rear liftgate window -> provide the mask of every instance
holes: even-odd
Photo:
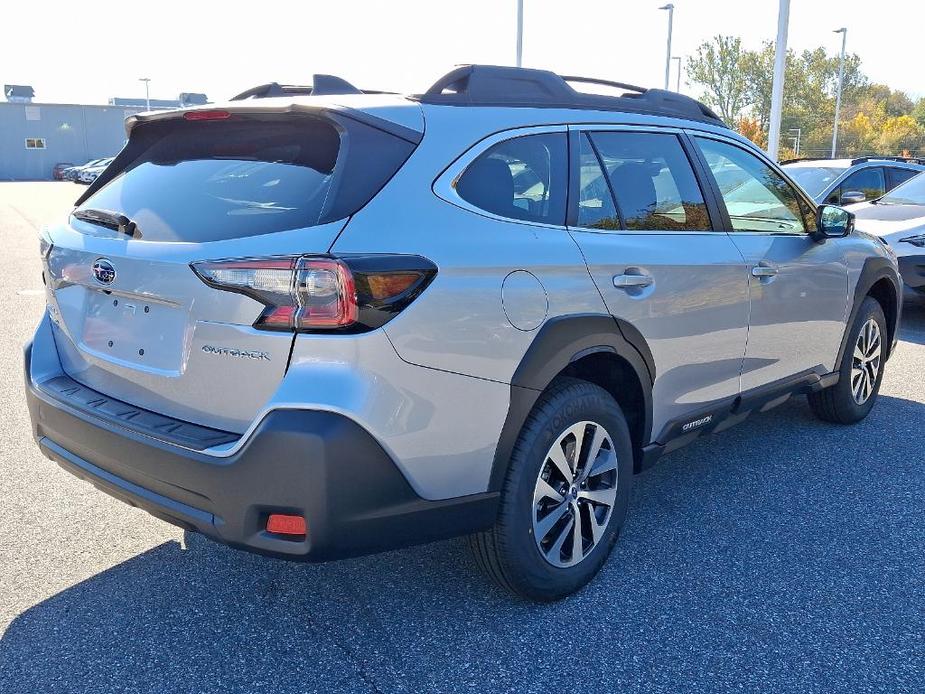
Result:
[[[251,117],[233,114],[227,120],[199,122],[176,120],[137,125],[129,145],[139,148],[139,155],[115,178],[85,201],[79,209],[105,210],[124,215],[137,224],[137,236],[146,241],[209,242],[304,228],[345,218],[367,203],[400,167],[413,150],[415,145],[378,129],[344,118],[345,128],[319,117],[296,115]],[[102,226],[81,225],[90,234],[113,235],[119,232]]]

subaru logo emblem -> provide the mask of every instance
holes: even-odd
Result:
[[[112,283],[116,276],[115,268],[109,260],[104,258],[101,258],[96,260],[92,266],[93,275],[98,282],[104,285],[108,285]]]

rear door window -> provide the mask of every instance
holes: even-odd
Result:
[[[492,146],[471,163],[456,183],[456,191],[460,197],[479,209],[505,218],[559,225],[564,225],[568,177],[568,156],[566,134],[562,132],[521,136],[503,141]]]
[[[837,188],[830,195],[827,201],[831,204],[841,205],[841,195],[850,192],[860,192],[865,195],[865,199],[869,200],[881,197],[886,191],[884,173],[882,167],[867,167],[847,176]]]
[[[615,132],[591,132],[591,138],[608,179],[616,201],[617,210],[627,230],[710,231],[712,226],[702,194],[689,160],[677,136],[671,133]]]
[[[920,173],[919,171],[913,169],[909,169],[894,167],[890,167],[886,169],[887,175],[887,191],[891,190],[901,184]]]
[[[411,143],[356,121],[346,130],[323,118],[291,115],[258,119],[245,117],[209,122],[168,121],[137,125],[129,145],[139,152],[113,180],[91,195],[79,208],[111,211],[123,214],[136,223],[143,241],[211,242],[309,227],[349,216],[367,202],[397,170],[414,148]],[[114,234],[112,230],[97,226],[87,233]]]

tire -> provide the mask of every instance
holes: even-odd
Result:
[[[885,362],[884,357],[889,346],[886,320],[881,305],[874,299],[868,296],[863,302],[850,331],[846,349],[839,367],[839,379],[836,384],[807,396],[813,413],[823,421],[844,424],[854,424],[864,419],[869,413],[876,402],[883,376]],[[875,323],[879,340],[877,350],[876,372],[871,379],[871,365],[865,369],[864,364],[872,365],[874,360],[859,363],[855,355],[862,346],[862,333],[871,322]],[[857,396],[858,372],[854,369],[861,363],[862,381],[866,378],[867,385],[859,393],[866,396],[861,402]]]
[[[603,388],[575,378],[557,379],[541,397],[527,419],[513,450],[502,491],[498,516],[494,527],[469,539],[477,565],[499,586],[523,598],[544,602],[559,600],[582,588],[596,575],[608,557],[625,519],[632,480],[632,448],[628,426],[619,405]],[[580,435],[584,441],[582,452],[573,466],[575,444]],[[575,518],[580,519],[580,549],[576,552]],[[574,480],[567,482],[562,464]],[[588,462],[595,445],[599,454]],[[554,491],[562,501],[546,494]],[[554,444],[562,456],[554,454]]]

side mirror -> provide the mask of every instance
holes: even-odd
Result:
[[[817,209],[816,220],[816,238],[821,241],[827,238],[837,238],[844,237],[853,232],[855,225],[855,215],[847,210],[833,205],[822,205]]]
[[[862,203],[866,201],[867,199],[866,195],[860,191],[846,191],[841,195],[840,204],[844,205]]]

